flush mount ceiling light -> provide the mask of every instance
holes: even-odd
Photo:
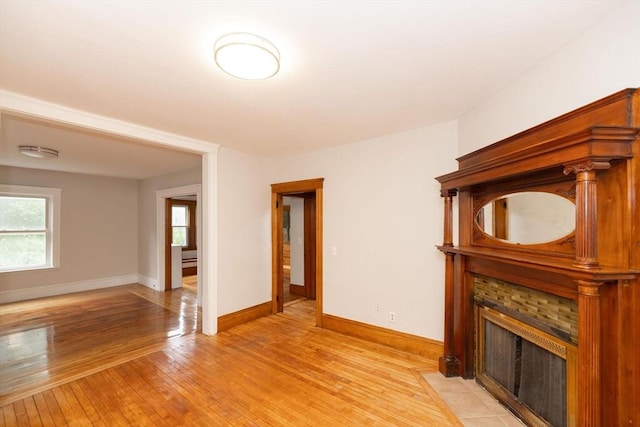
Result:
[[[30,157],[39,158],[56,158],[59,156],[59,152],[57,150],[38,146],[34,146],[20,145],[18,151],[22,154]]]
[[[269,41],[259,36],[249,33],[230,33],[219,38],[214,45],[215,59],[216,64],[226,73],[237,78],[251,80],[262,80],[267,79],[273,76],[279,71],[280,65],[280,54],[277,48]]]

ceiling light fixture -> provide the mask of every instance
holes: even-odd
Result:
[[[262,80],[267,79],[273,76],[279,71],[280,65],[280,54],[276,46],[267,40],[259,36],[249,33],[231,33],[221,37],[215,42],[214,49],[214,56],[216,64],[226,73],[237,78],[249,80]]]
[[[19,145],[18,150],[21,154],[31,157],[38,158],[56,158],[59,156],[59,152],[57,150],[38,146]]]

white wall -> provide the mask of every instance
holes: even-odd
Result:
[[[138,233],[138,239],[139,245],[137,270],[144,282],[157,284],[157,239],[156,202],[156,191],[170,188],[174,188],[189,185],[202,183],[202,171],[201,167],[191,169],[182,171],[171,174],[160,176],[138,181],[137,187],[138,197],[138,214],[137,221],[139,222]]]
[[[456,138],[456,121],[281,159],[276,162],[275,182],[284,182],[324,176],[323,208],[324,306],[325,313],[439,340],[443,334],[443,287],[444,279],[443,256],[434,246],[442,243],[442,221],[443,203],[439,195],[439,186],[433,177],[455,170]],[[397,314],[397,323],[387,321],[390,310]],[[336,248],[337,254],[332,256],[332,247]],[[375,311],[378,303],[381,311]]]
[[[218,176],[219,192],[217,200],[218,204],[218,316],[230,313],[271,300],[271,242],[270,207],[271,193],[269,176],[272,164],[271,160],[221,148],[218,155]]]
[[[625,88],[640,87],[640,2],[635,1],[617,10],[608,18],[516,80],[510,83],[498,93],[459,118],[459,155],[465,154],[524,130]]]
[[[442,203],[434,177],[457,169],[455,157],[475,150],[625,88],[640,86],[640,57],[637,53],[640,36],[640,1],[625,6],[513,82],[507,82],[502,90],[453,122],[277,160],[275,182],[289,181],[319,177],[325,177],[324,210],[324,309],[326,313],[436,339],[443,339],[443,258],[434,246],[442,241]],[[387,317],[390,310],[397,314],[397,323],[390,323]],[[381,305],[380,313],[375,311],[377,303]],[[338,255],[331,255],[334,246]]]
[[[290,246],[291,250],[290,261],[290,283],[302,286],[305,284],[304,279],[304,199],[297,197],[284,197],[283,203],[290,206]]]
[[[137,180],[95,176],[40,170],[0,166],[0,182],[4,184],[61,188],[61,229],[60,268],[0,273],[0,302],[5,301],[31,298],[135,282],[137,275],[138,224]]]

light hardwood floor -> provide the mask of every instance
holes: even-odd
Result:
[[[138,284],[122,287],[1,306],[0,347],[0,380],[3,386],[0,425],[154,425],[262,425],[277,426],[394,425],[436,426],[461,425],[420,374],[438,369],[435,361],[314,327],[314,302],[302,301],[288,305],[284,314],[270,316],[238,326],[211,337],[199,333],[195,296],[188,288],[160,294]]]

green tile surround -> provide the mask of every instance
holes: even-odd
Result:
[[[568,334],[572,343],[577,344],[578,330],[578,312],[576,302],[571,300],[482,275],[476,275],[474,280],[475,288],[474,298],[477,302],[486,303],[517,313],[525,318],[529,318],[548,326]]]

